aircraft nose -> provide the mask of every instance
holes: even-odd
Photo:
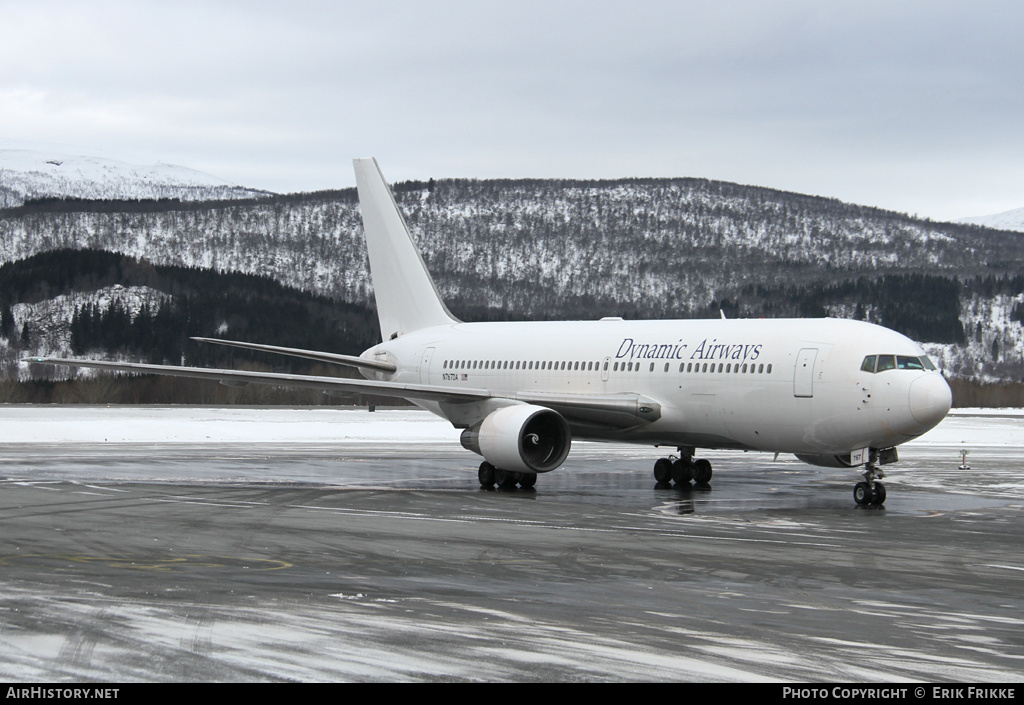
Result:
[[[938,374],[929,374],[919,378],[912,383],[909,390],[909,404],[911,413],[915,420],[928,428],[936,426],[947,414],[951,408],[952,398],[951,389],[942,376]]]

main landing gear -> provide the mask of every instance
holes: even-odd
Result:
[[[885,476],[883,471],[876,467],[874,462],[869,462],[863,475],[865,480],[857,483],[854,488],[854,499],[858,505],[880,505],[884,504],[886,497],[886,490],[884,484],[876,480]]]
[[[679,458],[672,456],[657,460],[654,466],[654,476],[659,485],[667,485],[672,481],[678,486],[689,486],[691,479],[699,485],[705,485],[710,482],[712,475],[712,465],[705,459],[693,459],[695,449],[691,447],[678,447]]]
[[[537,480],[537,473],[531,473],[508,471],[496,467],[484,460],[479,466],[478,477],[481,487],[486,488],[493,488],[495,484],[501,489],[514,489],[517,484],[524,489],[533,488]]]

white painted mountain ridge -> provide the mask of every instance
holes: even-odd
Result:
[[[212,200],[246,198],[267,195],[265,192],[234,185],[214,176],[188,168],[164,163],[150,163],[135,157],[114,158],[100,154],[84,155],[76,148],[23,143],[10,140],[0,140],[0,207],[13,207],[23,204],[26,200],[46,197],[96,199],[148,199],[177,198],[181,200]]]
[[[1024,207],[1001,213],[983,216],[976,216],[962,219],[957,222],[979,225],[996,229],[1024,232]]]

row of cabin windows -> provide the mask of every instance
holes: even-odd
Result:
[[[745,374],[771,374],[773,365],[738,363],[697,363],[680,363],[678,367],[678,373],[722,373]],[[613,371],[639,371],[642,363],[617,363]],[[664,363],[663,372],[670,372],[671,363]],[[649,371],[654,373],[657,363],[652,362],[649,366]]]
[[[456,369],[463,370],[486,369],[598,371],[602,369],[600,362],[564,361],[514,361],[444,360],[443,369]],[[722,363],[691,363],[679,363],[678,373],[716,373],[751,374],[772,374],[772,364]],[[612,372],[639,372],[642,365],[638,362],[614,362],[612,368]],[[649,364],[649,372],[655,372],[656,363]],[[664,363],[664,372],[669,372],[671,363]],[[603,371],[609,370],[609,364],[606,360],[603,364]]]
[[[444,360],[443,369],[479,369],[552,370],[595,371],[600,369],[600,362],[533,361],[494,361]],[[608,363],[604,362],[604,369],[608,370]]]

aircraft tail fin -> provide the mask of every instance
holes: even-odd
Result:
[[[357,188],[382,338],[385,341],[422,328],[458,322],[444,304],[375,159],[354,159]]]

